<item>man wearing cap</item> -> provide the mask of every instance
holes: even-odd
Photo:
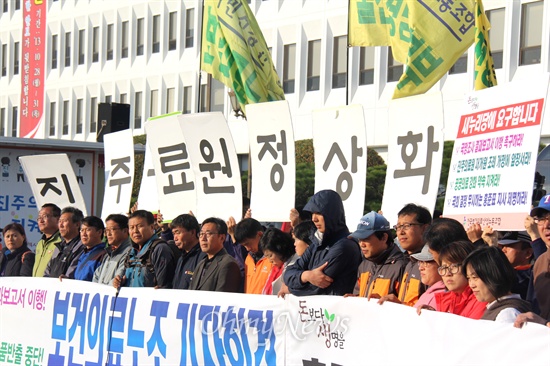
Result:
[[[357,270],[361,259],[361,250],[355,241],[348,238],[349,232],[345,222],[345,214],[342,201],[338,193],[332,190],[323,190],[316,193],[308,202],[303,210],[312,213],[312,220],[318,230],[310,238],[312,243],[301,257],[293,264],[288,266],[284,275],[284,281],[293,295],[303,296],[308,295],[342,295],[352,292],[356,281]]]
[[[534,265],[532,278],[534,289],[534,293],[540,310],[540,314],[545,320],[550,320],[550,270],[549,266],[550,260],[550,252],[548,249],[546,252],[539,256]],[[538,207],[532,209],[530,214],[534,219],[538,226],[540,236],[547,248],[550,249],[550,195],[545,195],[540,201]]]
[[[378,298],[390,294],[397,295],[399,284],[401,280],[406,263],[404,255],[398,247],[394,244],[389,222],[381,215],[372,211],[361,218],[356,231],[351,234],[351,237],[358,240],[364,258],[358,269],[358,281],[354,291],[354,295],[371,298]]]
[[[505,235],[498,241],[498,245],[506,256],[508,260],[514,268],[518,282],[512,287],[512,293],[519,294],[523,300],[527,299],[527,292],[532,271],[533,250],[531,244],[530,236],[524,231],[520,232],[516,231],[505,232]]]

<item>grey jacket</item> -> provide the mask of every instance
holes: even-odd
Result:
[[[125,270],[125,262],[129,253],[132,248],[132,244],[129,237],[125,241],[121,243],[119,247],[114,251],[109,247],[106,250],[106,254],[103,258],[102,262],[99,267],[95,270],[93,280],[92,282],[104,284],[112,286],[113,280],[116,275],[124,276]]]

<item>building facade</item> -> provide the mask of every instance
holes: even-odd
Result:
[[[144,124],[149,117],[176,111],[191,113],[203,111],[220,111],[225,114],[234,135],[239,154],[248,152],[245,121],[233,115],[230,99],[223,85],[200,71],[199,54],[202,18],[202,0],[148,0],[47,0],[44,81],[45,91],[43,121],[36,137],[94,142],[100,125],[98,121],[98,104],[104,102],[130,103],[130,126],[136,135],[144,133]],[[360,103],[364,109],[367,131],[367,144],[383,154],[387,150],[388,108],[396,83],[403,71],[403,65],[393,59],[389,47],[347,47],[347,24],[348,0],[248,0],[263,32],[290,106],[296,140],[311,138],[311,110]],[[499,84],[535,78],[550,71],[550,2],[537,0],[485,0],[484,5],[492,25],[490,39]],[[2,5],[0,16],[0,136],[19,136],[20,101],[22,88],[21,51],[24,21],[22,8],[27,0],[0,0]],[[458,118],[464,94],[474,89],[474,51],[472,46],[431,90],[442,91],[445,113],[445,140],[454,139],[458,125]],[[550,116],[546,116],[541,137],[543,143],[550,143]]]

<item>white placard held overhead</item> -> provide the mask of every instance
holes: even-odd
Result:
[[[135,166],[134,161],[134,148],[132,131],[128,129],[104,135],[105,163],[105,184],[101,218],[105,220],[108,215],[113,214],[125,214],[129,211],[132,192]]]
[[[138,198],[138,208],[153,212],[159,210],[159,205],[157,185],[151,151],[149,142],[147,142],[145,151],[143,171]]]
[[[251,168],[252,166],[251,209],[253,217],[259,221],[276,222],[284,222],[289,220],[289,210],[295,206],[295,187],[296,183],[295,162],[295,150],[293,130],[291,117],[287,101],[274,101],[276,102],[260,103],[247,105],[247,116],[249,135]]]
[[[365,124],[362,105],[345,106],[312,111],[313,133],[313,139],[315,155],[315,192],[326,189],[331,189],[338,192],[343,201],[348,229],[353,230],[363,215],[364,207],[367,160],[367,150]]]
[[[197,202],[195,176],[192,167],[187,145],[181,127],[178,115],[170,115],[159,118],[150,119],[145,126],[148,141],[155,172],[159,204],[158,206],[165,220],[171,220],[181,214],[191,211],[196,212]]]
[[[454,218],[462,223],[467,227],[475,223],[498,230],[524,230],[524,218],[531,210],[535,171],[541,130],[548,97],[549,74],[545,73],[536,79],[520,82],[514,82],[470,93],[465,96],[463,116],[461,116],[449,171],[443,216]]]
[[[411,203],[423,206],[433,213],[437,199],[443,154],[444,137],[443,132],[443,105],[441,92],[428,94],[392,100],[389,109],[389,121],[388,160],[382,207],[383,214],[392,226],[397,223],[397,214],[406,204]]]
[[[20,156],[19,160],[27,177],[38,207],[48,203],[53,203],[62,208],[69,206],[78,207],[86,217],[87,213],[87,208],[74,172],[67,154],[46,154],[44,155]]]
[[[211,113],[189,114],[179,116],[185,140],[188,144],[188,150],[196,179],[197,211],[194,211],[197,218],[200,221],[208,217],[214,216],[226,220],[231,216],[239,219],[242,215],[242,195],[240,169],[231,134],[224,116],[218,112]]]

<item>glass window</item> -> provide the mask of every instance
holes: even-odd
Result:
[[[124,21],[123,23],[122,21],[122,29],[121,34],[122,32],[121,38],[122,36],[121,58],[127,58],[128,56],[128,43],[129,45],[128,39],[129,35],[128,33],[129,23],[128,21]]]
[[[2,76],[6,76],[7,74],[7,44],[3,44],[2,46],[1,65],[1,74]]]
[[[20,10],[20,6],[21,0],[15,0],[15,10]]]
[[[466,73],[467,71],[468,56],[466,51],[455,63],[449,70],[449,74],[457,74]]]
[[[51,48],[51,69],[57,69],[58,61],[58,35],[52,35]]]
[[[374,53],[375,47],[360,47],[359,74],[359,85],[372,85],[374,82]]]
[[[19,42],[15,42],[14,45],[14,58],[13,56],[14,62],[14,75],[18,75],[19,73],[20,60],[19,51]]]
[[[208,100],[207,102],[207,95],[206,90],[207,92],[207,86],[206,84],[202,84],[200,87],[200,112],[205,112],[209,111],[207,109]]]
[[[193,47],[194,43],[194,9],[187,9],[186,12],[186,23],[185,44],[185,48],[189,48]]]
[[[294,93],[295,89],[295,75],[296,53],[296,44],[291,44],[287,45],[284,45],[283,75],[283,89],[285,94]]]
[[[56,132],[56,102],[52,102],[50,103],[50,107],[49,114],[50,112],[49,121],[49,136],[51,137],[55,136]]]
[[[144,53],[144,20],[143,18],[139,18],[138,20],[137,18],[137,25],[136,46],[136,54],[137,56],[145,54]]]
[[[120,94],[120,103],[125,104],[127,103],[127,94]]]
[[[174,104],[175,92],[175,88],[168,88],[166,91],[166,113],[170,113],[174,111]]]
[[[106,59],[109,60],[113,60],[113,47],[114,25],[110,23],[107,27],[107,55]]]
[[[183,113],[187,114],[191,113],[192,107],[191,109],[192,97],[192,87],[190,86],[185,86],[183,89]]]
[[[210,78],[211,82],[210,95],[210,111],[213,112],[217,111],[222,112],[224,111],[224,107],[225,87],[223,83],[214,78]]]
[[[156,15],[154,16],[153,17],[153,26],[152,33],[153,31],[152,39],[153,43],[152,52],[157,54],[160,50],[160,15]]]
[[[499,69],[502,68],[503,58],[504,36],[505,14],[505,10],[506,9],[502,8],[492,10],[485,12],[488,18],[491,25],[489,32],[489,40],[491,49],[491,53],[493,58],[495,69]]]
[[[134,129],[140,129],[142,124],[142,92],[136,92],[135,94],[134,107]]]
[[[308,41],[308,49],[307,72],[307,85],[306,90],[309,91],[320,90],[320,69],[321,47],[321,40]]]
[[[94,134],[97,130],[97,114],[98,108],[97,97],[93,97],[91,98],[90,109],[90,132]]]
[[[347,36],[340,36],[334,38],[333,60],[333,67],[332,88],[342,88],[346,86],[347,72]]]
[[[18,108],[17,106],[13,106],[12,109],[12,122],[11,137],[17,137],[18,118]]]
[[[150,97],[150,111],[149,115],[150,117],[154,117],[157,116],[158,112],[158,90],[151,90]]]
[[[388,70],[387,81],[390,82],[398,81],[403,73],[403,64],[393,58],[391,47],[388,47]]]
[[[66,33],[65,34],[65,67],[69,67],[71,63],[71,34],[72,33],[68,32]]]
[[[3,0],[3,5],[2,9],[3,13],[9,12],[8,11],[8,0]]]
[[[63,107],[62,126],[62,134],[64,135],[68,135],[69,131],[69,105],[69,101],[63,101]]]
[[[92,34],[92,62],[98,62],[99,56],[99,27],[95,26],[97,27],[93,27]]]
[[[79,30],[78,39],[78,63],[79,65],[83,65],[85,60],[85,32],[82,28],[82,30]]]
[[[6,130],[6,112],[5,108],[1,108],[0,111],[0,136],[5,136]]]
[[[522,4],[521,38],[520,39],[520,55],[519,65],[537,64],[541,62],[542,26],[544,8],[543,0],[534,2]]]
[[[77,106],[76,113],[76,133],[78,134],[82,134],[83,132],[83,99],[77,99],[77,103],[76,108]]]
[[[177,12],[173,12],[169,13],[169,19],[168,40],[169,44],[167,49],[171,50],[175,50],[176,49],[177,29]]]
[[[109,103],[109,105],[112,101],[112,96],[110,95],[106,95],[105,98],[105,103]]]

